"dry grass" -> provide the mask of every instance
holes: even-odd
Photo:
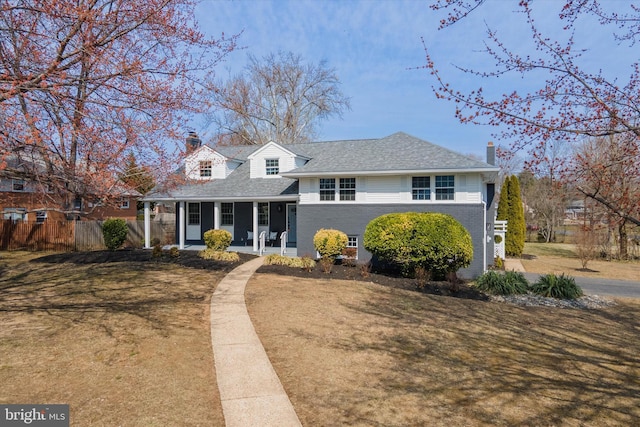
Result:
[[[588,262],[588,270],[583,270],[580,260],[575,253],[574,245],[570,244],[525,243],[524,255],[521,261],[523,266],[527,272],[544,274],[553,273],[563,273],[575,276],[616,279],[636,281],[640,280],[640,261],[616,261],[594,260]]]
[[[256,274],[248,284],[246,296],[251,317],[270,358],[304,425],[313,426],[359,425],[364,426],[581,426],[634,425],[640,418],[640,302],[627,301],[605,310],[591,311],[537,307],[524,308],[503,304],[429,295],[357,281],[304,279],[270,274]]]
[[[0,403],[70,403],[71,426],[113,426],[224,425],[213,365],[208,319],[209,298],[224,273],[200,270],[160,263],[117,262],[105,263],[53,263],[40,254],[2,252],[0,265]]]

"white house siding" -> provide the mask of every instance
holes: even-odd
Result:
[[[295,156],[294,156],[277,145],[273,144],[268,144],[262,149],[249,156],[250,162],[250,178],[271,178],[277,176],[266,176],[266,159],[279,159],[279,173],[291,171],[297,167]]]
[[[401,177],[397,176],[393,176],[389,177],[366,177],[366,192],[362,201],[369,203],[398,203],[403,201],[402,198],[403,189]]]
[[[416,204],[445,203],[449,204],[464,203],[478,204],[482,202],[484,193],[481,176],[477,174],[456,174],[455,179],[455,199],[451,201],[435,201],[435,175],[431,175],[431,200],[423,201],[412,200],[412,176],[380,176],[356,177],[356,203],[377,204],[391,203],[404,204]],[[355,203],[352,201],[339,201],[336,196],[336,201],[320,201],[319,192],[319,178],[299,178],[299,185],[300,198],[298,202],[302,205],[319,203],[324,204],[344,204]],[[338,186],[339,174],[330,178],[336,178],[336,186]]]
[[[237,162],[227,162],[225,157],[214,151],[210,148],[205,146],[198,150],[185,159],[185,173],[189,179],[199,180],[222,179],[226,178],[237,166]],[[200,177],[200,162],[208,160],[212,162],[212,177]]]

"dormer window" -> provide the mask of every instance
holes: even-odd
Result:
[[[200,161],[199,164],[199,174],[201,178],[208,178],[212,176],[212,161],[210,160],[206,160],[204,161]]]
[[[279,159],[275,158],[277,159],[265,159],[266,164],[266,168],[265,172],[267,176],[279,175]]]
[[[20,179],[13,179],[12,184],[12,190],[16,192],[21,192],[25,191],[25,181]]]

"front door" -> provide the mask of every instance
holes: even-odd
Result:
[[[186,233],[186,240],[202,240],[201,231],[201,220],[200,203],[191,203],[191,202],[187,204]]]
[[[295,244],[297,241],[296,235],[297,219],[297,204],[287,204],[287,224],[288,238],[288,242]]]

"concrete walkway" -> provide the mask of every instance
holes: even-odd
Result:
[[[244,264],[231,271],[218,285],[211,302],[211,333],[217,379],[226,427],[301,426],[299,419],[271,364],[250,320],[246,307],[244,297],[245,286],[251,275],[263,264],[263,258],[259,257]]]

